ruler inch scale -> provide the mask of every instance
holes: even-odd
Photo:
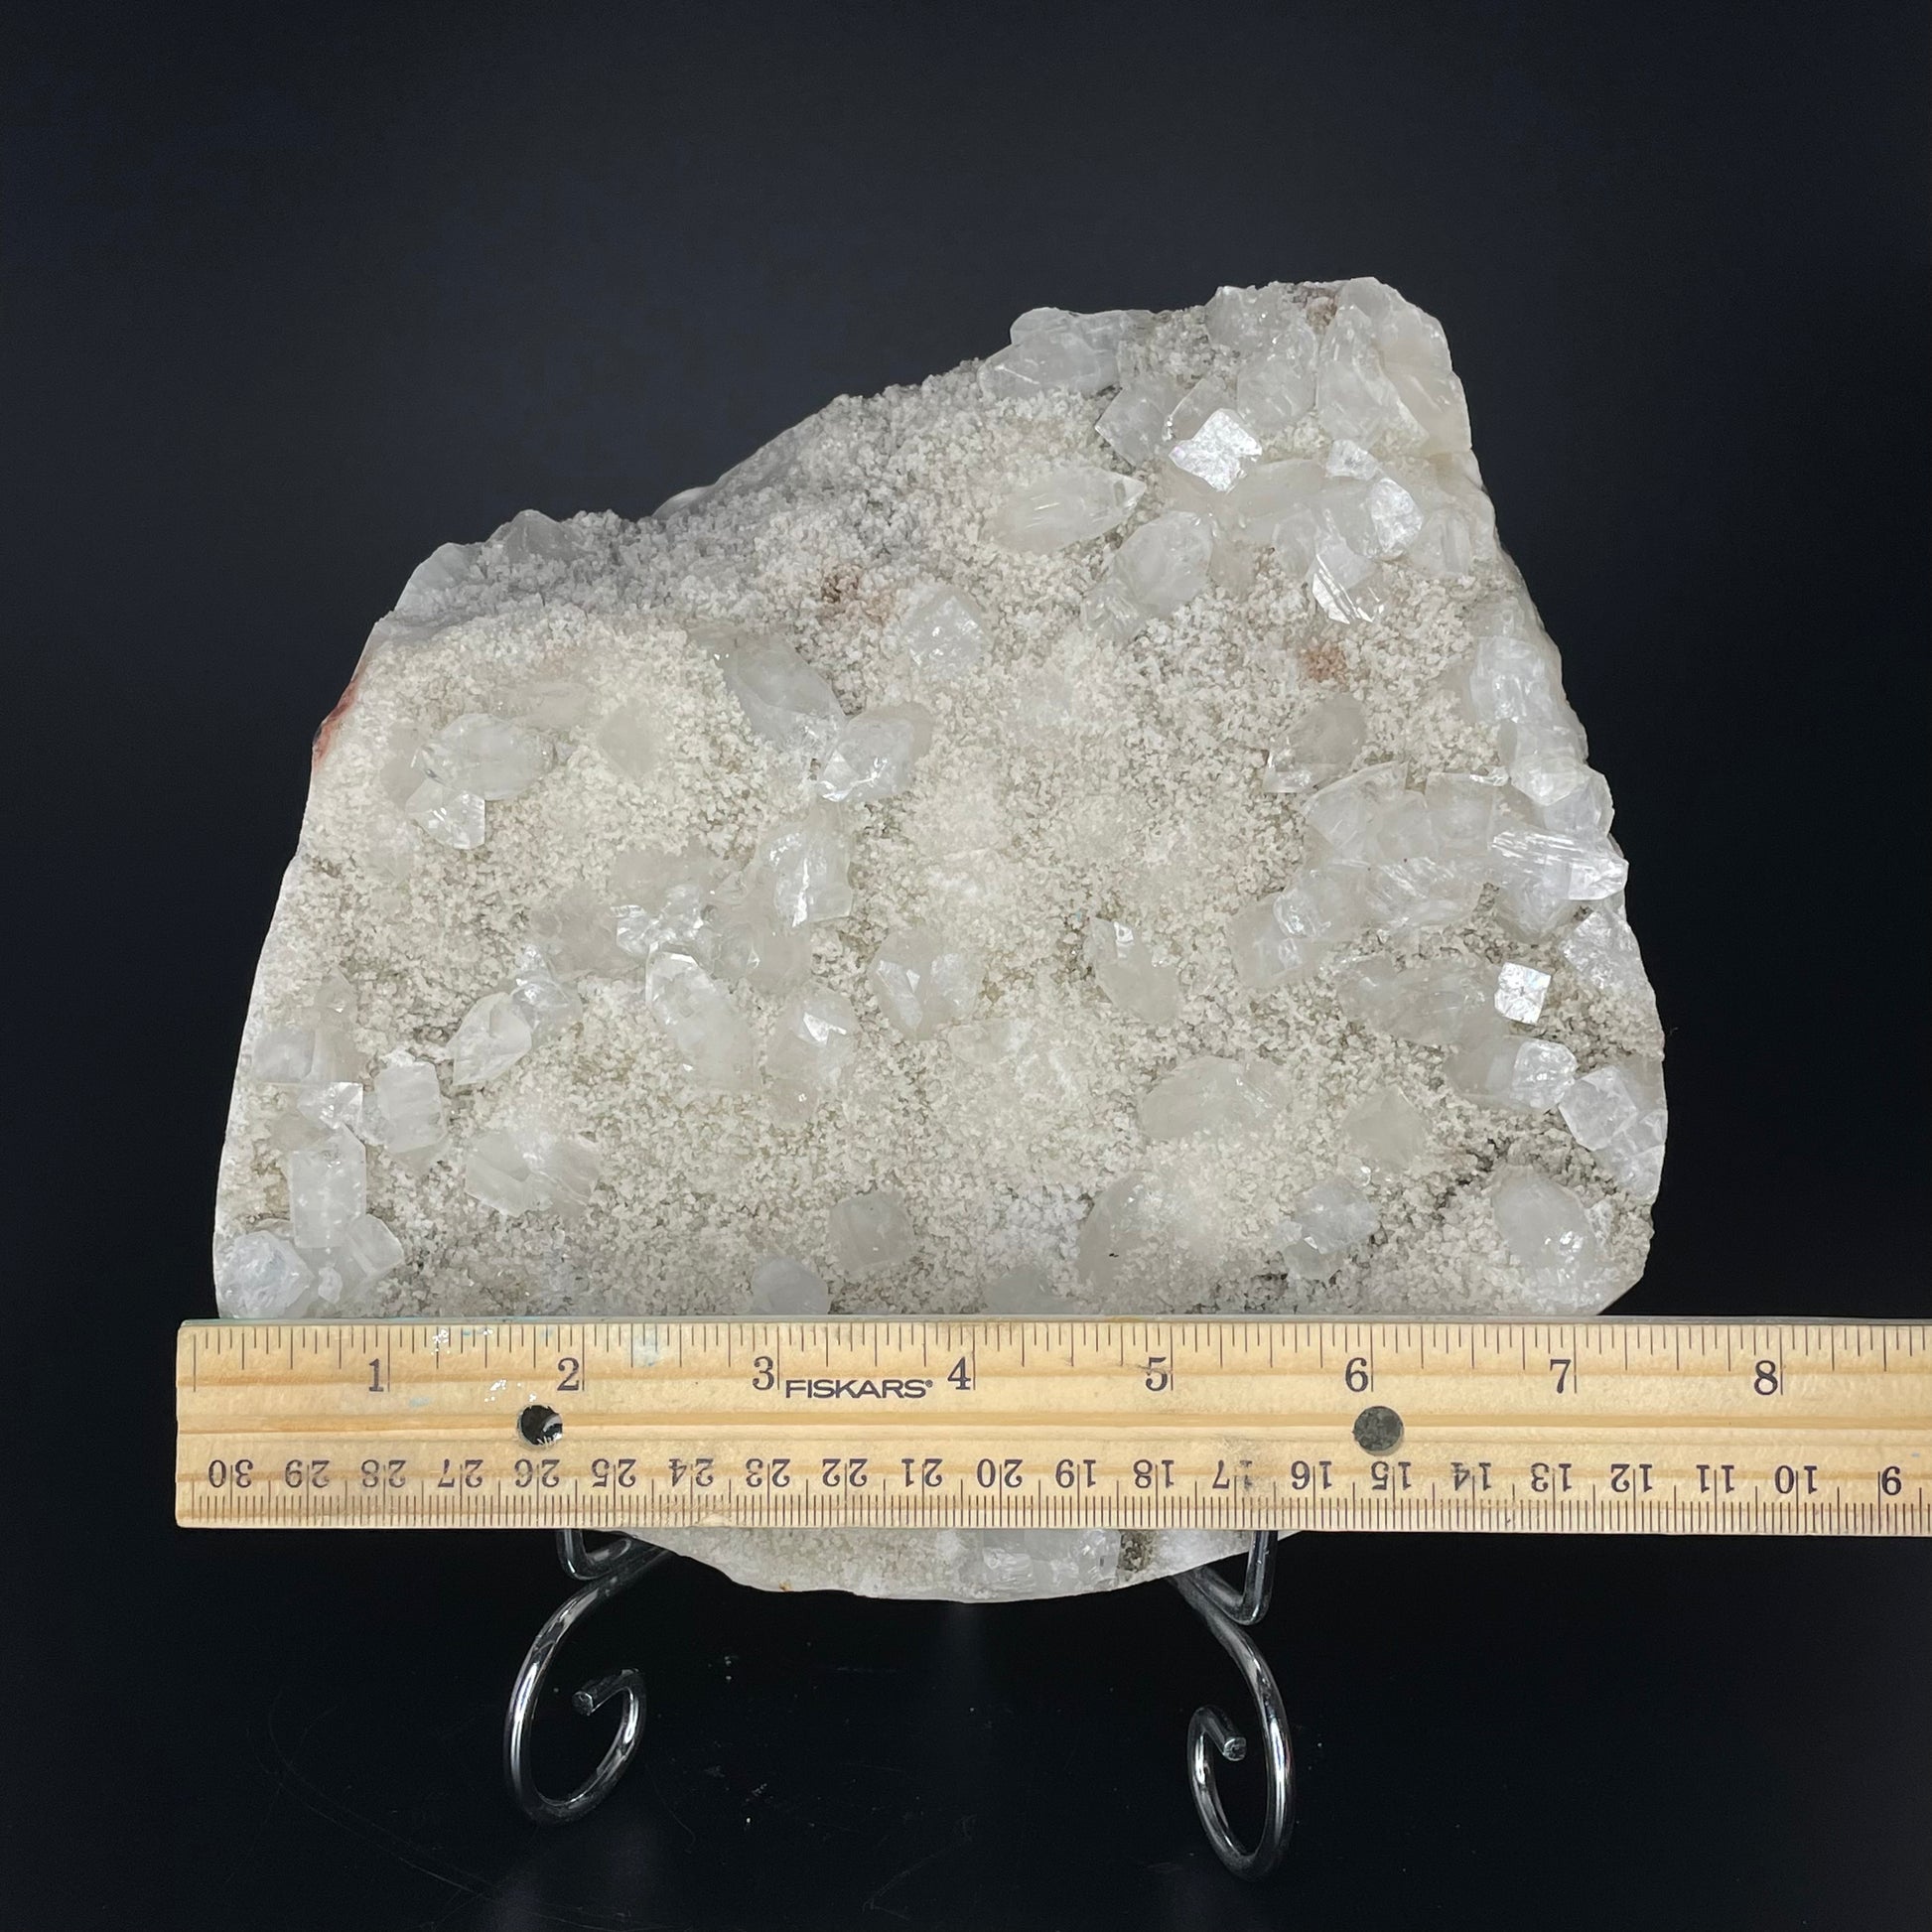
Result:
[[[1932,1536],[1932,1322],[1637,1318],[1352,1322],[1280,1319],[824,1319],[809,1321],[701,1319],[185,1322],[177,1346],[177,1521],[193,1528],[791,1527],[1442,1530],[1605,1533]]]

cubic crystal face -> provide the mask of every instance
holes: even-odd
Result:
[[[216,1299],[229,1315],[1044,1315],[1224,1312],[1368,1318],[1597,1310],[1641,1272],[1667,1129],[1658,1015],[1623,899],[1628,870],[1557,651],[1497,538],[1444,331],[1394,290],[1368,280],[1225,290],[1182,313],[1030,311],[989,359],[872,399],[845,398],[643,522],[522,513],[483,544],[446,545],[412,576],[318,744],[310,808],[264,953],[240,1055],[216,1208]],[[1226,1538],[1063,1533],[663,1535],[754,1582],[970,1598],[1105,1587],[1205,1560]]]

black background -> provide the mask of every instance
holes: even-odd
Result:
[[[654,1710],[640,1764],[602,1814],[549,1836],[514,1818],[493,1782],[501,1693],[562,1580],[538,1537],[183,1535],[168,1520],[170,1329],[209,1306],[206,1232],[232,1056],[253,964],[302,805],[308,738],[412,567],[442,540],[479,538],[519,508],[647,510],[818,406],[989,351],[1024,308],[1198,303],[1219,283],[1377,273],[1444,318],[1468,387],[1483,470],[1619,802],[1631,899],[1670,1033],[1673,1143],[1650,1271],[1627,1311],[1924,1316],[1925,480],[1927,475],[1926,28],[1922,8],[1351,6],[593,7],[71,11],[9,31],[5,206],[8,406],[6,784],[14,846],[7,1049],[17,1330],[6,1473],[48,1501],[11,1514],[6,1923],[222,1928],[825,1927],[1906,1927],[1932,1923],[1932,1565],[1923,1546],[1304,1537],[1287,1546],[1267,1638],[1306,1767],[1302,1822],[1281,1877],[1246,1890],[1205,1853],[1179,1775],[1186,1710],[1239,1689],[1172,1590],[992,1610],[760,1596],[672,1564],[584,1642],[646,1667]],[[109,1321],[85,1368],[39,1311]],[[86,1513],[40,1489],[65,1470]]]

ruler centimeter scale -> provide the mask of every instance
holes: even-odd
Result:
[[[189,1321],[177,1339],[177,1520],[193,1527],[1057,1527],[1932,1535],[1932,1323],[1640,1319],[1358,1323],[1227,1319],[823,1320]]]

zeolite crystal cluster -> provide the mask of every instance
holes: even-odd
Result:
[[[871,399],[840,398],[725,476],[641,520],[522,512],[483,544],[444,546],[413,575],[318,740],[310,803],[253,990],[221,1172],[214,1268],[225,1314],[978,1313],[1549,1314],[1597,1310],[1639,1276],[1666,1135],[1659,1021],[1623,903],[1626,865],[1552,644],[1497,539],[1442,329],[1389,287],[1366,280],[1221,291],[1203,308],[1166,314],[1030,312],[988,359]],[[1093,1590],[1194,1564],[1229,1547],[1208,1535],[703,1532],[661,1537],[753,1584],[974,1598]]]

